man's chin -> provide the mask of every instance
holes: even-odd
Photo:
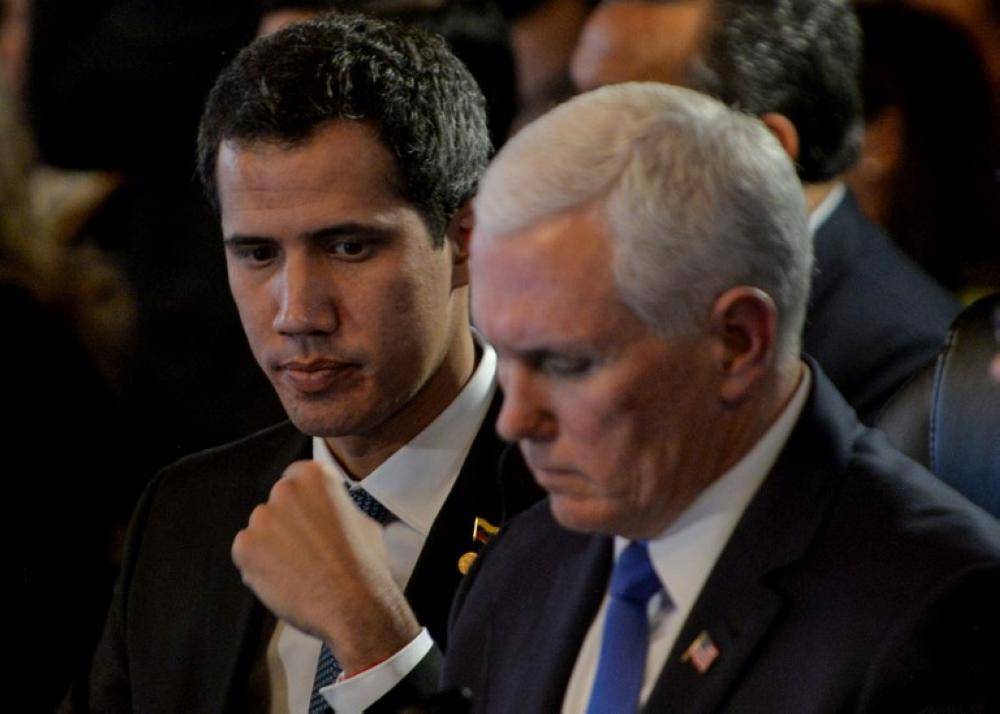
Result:
[[[554,493],[550,493],[549,499],[550,509],[554,519],[559,525],[569,530],[588,533],[601,532],[612,533],[609,529],[610,525],[602,519],[600,509],[595,507],[592,499],[575,497]]]
[[[590,497],[568,496],[550,492],[549,497],[550,510],[555,521],[562,527],[572,531],[584,533],[597,533],[634,539],[649,539],[660,531],[645,526],[636,512],[630,508],[626,509],[620,502]]]
[[[289,419],[298,430],[310,436],[319,437],[339,437],[364,433],[367,429],[367,420],[358,418],[358,413],[338,409],[336,413],[332,413],[328,406],[324,409],[319,409],[304,407],[300,404],[290,405],[285,406]]]

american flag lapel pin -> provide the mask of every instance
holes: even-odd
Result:
[[[712,640],[707,631],[702,631],[694,640],[681,657],[681,662],[690,662],[699,674],[705,674],[720,654],[719,650]]]

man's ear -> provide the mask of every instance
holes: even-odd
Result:
[[[469,250],[472,231],[474,224],[474,216],[471,199],[462,204],[451,218],[446,228],[445,239],[451,247],[453,264],[452,277],[452,289],[469,285]]]
[[[757,381],[767,372],[773,361],[778,318],[776,306],[772,298],[760,289],[746,286],[738,286],[727,291],[717,298],[710,313],[707,330],[715,337],[716,355],[722,376],[720,397],[727,403],[738,404],[748,397]]]
[[[760,119],[768,129],[777,139],[794,164],[798,162],[800,151],[799,135],[795,125],[784,115],[774,112],[762,114]]]

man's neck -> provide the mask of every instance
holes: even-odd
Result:
[[[817,183],[803,183],[803,191],[805,198],[807,209],[811,214],[830,194],[840,181],[836,178],[829,181]]]
[[[772,373],[763,379],[758,390],[759,396],[749,400],[746,410],[737,410],[731,419],[722,423],[715,431],[719,444],[718,451],[722,456],[715,471],[717,479],[745,457],[771,428],[785,410],[794,395],[806,368],[802,360],[795,359],[782,366],[775,367]]]
[[[443,361],[411,399],[387,420],[365,434],[324,438],[331,453],[343,467],[346,474],[355,480],[362,480],[434,421],[455,399],[471,377],[478,360],[477,349],[467,325],[454,341]]]

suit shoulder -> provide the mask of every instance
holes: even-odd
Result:
[[[309,438],[297,430],[287,421],[234,442],[190,455],[161,470],[147,487],[133,516],[132,531],[157,532],[162,529],[176,534],[176,523],[187,522],[192,533],[202,526],[210,528],[233,517],[240,525],[255,505],[266,499],[268,491],[290,462],[308,456]]]
[[[934,710],[997,711],[1000,706],[1000,694],[996,687],[996,674],[1000,669],[1000,650],[995,646],[1000,634],[1000,619],[996,612],[996,603],[1000,601],[1000,562],[971,568],[934,591],[914,611],[914,615],[896,628],[887,639],[882,653],[873,660],[860,700],[859,711],[924,711],[930,702],[936,703]]]
[[[893,315],[904,319],[904,324],[930,323],[924,328],[935,333],[943,331],[961,308],[960,303],[911,259],[878,227],[861,214],[851,197],[816,233],[817,267],[821,274],[820,283],[846,298],[848,294],[860,301],[878,297],[880,301],[867,304],[866,317],[874,309],[876,314]],[[919,313],[913,314],[914,304],[920,305]]]
[[[867,429],[856,444],[838,506],[859,531],[868,537],[872,548],[893,556],[891,562],[913,566],[907,569],[921,578],[935,572],[941,577],[983,564],[1000,565],[1000,526],[995,519],[918,464],[894,449],[880,431]]]
[[[302,458],[309,444],[309,437],[301,433],[290,422],[285,421],[229,443],[214,447],[186,456],[163,469],[157,476],[161,488],[166,484],[188,487],[193,485],[192,481],[199,483],[253,473],[271,470],[280,464],[281,469],[296,458]]]
[[[863,217],[849,195],[844,203],[816,233],[815,242],[817,274],[813,283],[806,326],[803,337],[803,350],[817,358],[836,385],[865,418],[870,417],[909,376],[937,354],[953,319],[961,309],[960,303],[898,249],[884,233]]]
[[[284,421],[236,440],[187,455],[165,468],[164,472],[181,471],[191,468],[197,468],[207,465],[230,462],[233,458],[250,459],[268,455],[285,446],[294,444],[294,448],[300,448],[309,438],[296,429],[289,421]]]

